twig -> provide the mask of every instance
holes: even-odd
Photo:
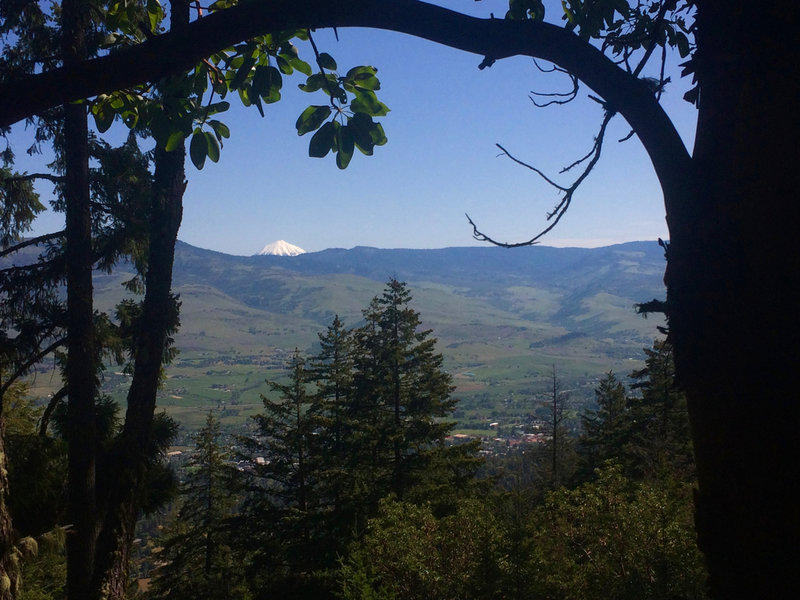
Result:
[[[311,30],[307,30],[308,39],[311,44],[315,56],[315,60],[325,81],[332,107],[338,111],[340,111],[334,99],[334,90],[330,81],[327,77],[325,70],[320,61],[320,54],[311,33]]]
[[[575,76],[555,65],[551,69],[546,69],[541,66],[536,59],[533,59],[534,64],[540,72],[545,73],[554,73],[552,72],[563,73],[569,77],[574,88],[568,92],[553,92],[547,93],[531,91],[529,98],[537,108],[543,108],[552,105],[561,105],[566,104],[572,101],[577,97],[579,90],[579,80]],[[543,103],[538,103],[534,97],[545,98],[555,98]]]
[[[522,242],[510,243],[500,242],[480,231],[477,226],[467,213],[466,217],[473,228],[473,236],[476,240],[483,241],[501,247],[510,248],[536,245],[541,238],[555,227],[568,210],[575,192],[593,169],[600,157],[606,130],[608,124],[615,113],[606,109],[605,114],[591,151],[586,155],[562,171],[563,172],[589,159],[585,168],[572,184],[567,187],[557,184],[549,178],[539,169],[514,157],[501,145],[497,144],[504,154],[513,161],[533,171],[549,184],[563,194],[562,198],[546,216],[547,220],[552,222],[544,229],[530,239]]]

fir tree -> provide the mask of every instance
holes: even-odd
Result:
[[[242,439],[246,455],[252,464],[247,497],[240,525],[246,536],[241,545],[250,551],[251,572],[257,587],[279,595],[301,597],[314,596],[317,572],[325,567],[324,556],[317,553],[321,530],[320,523],[322,512],[320,496],[320,453],[313,450],[318,447],[315,439],[320,412],[316,396],[306,391],[310,375],[299,352],[295,351],[289,363],[289,382],[285,384],[267,381],[270,389],[278,394],[277,400],[263,394],[264,412],[256,417],[257,437]]]
[[[391,279],[380,296],[375,297],[364,313],[366,323],[357,333],[358,348],[355,377],[357,400],[375,420],[371,425],[376,434],[373,448],[374,472],[378,475],[377,488],[405,500],[435,499],[449,486],[457,482],[465,483],[464,472],[472,474],[477,466],[474,456],[475,447],[447,447],[444,442],[454,424],[448,420],[457,402],[451,395],[453,388],[450,375],[444,371],[442,355],[435,351],[436,338],[431,337],[431,330],[421,330],[420,314],[409,306],[412,297],[405,283]]]
[[[230,454],[220,443],[220,424],[210,411],[205,425],[198,433],[195,439],[196,446],[189,463],[188,475],[182,489],[182,499],[171,532],[165,540],[162,553],[165,563],[156,573],[149,598],[174,600],[221,599],[245,599],[250,597],[239,562],[235,557],[229,529],[229,519],[237,501],[235,471],[229,464]]]
[[[337,315],[324,334],[319,334],[320,352],[309,360],[309,377],[316,383],[314,421],[313,451],[319,458],[318,489],[320,508],[324,513],[325,526],[321,534],[325,537],[316,553],[327,553],[331,565],[335,564],[352,535],[361,529],[366,519],[362,498],[370,483],[363,470],[363,454],[359,450],[358,435],[361,429],[360,422],[364,418],[356,408],[354,401],[353,367],[355,350],[353,332],[347,329]]]
[[[671,345],[665,340],[656,340],[652,349],[645,349],[646,359],[644,368],[630,375],[636,382],[631,386],[632,390],[639,390],[641,394],[628,400],[632,426],[629,450],[635,463],[635,474],[648,479],[670,475],[685,481],[694,481],[693,455],[686,397],[675,385],[675,369]]]
[[[626,391],[623,384],[611,370],[603,377],[595,391],[596,410],[587,410],[581,418],[583,432],[579,440],[578,448],[581,465],[581,478],[585,480],[590,479],[594,470],[610,459],[619,459],[623,456],[629,436],[631,426],[627,403]]]

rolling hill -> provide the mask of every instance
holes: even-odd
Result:
[[[333,249],[294,256],[233,256],[178,243],[173,284],[182,301],[181,327],[175,342],[181,353],[170,368],[158,403],[190,427],[200,422],[207,407],[224,407],[228,422],[238,422],[260,408],[259,393],[265,392],[264,377],[279,377],[287,354],[295,349],[313,352],[317,338],[337,313],[348,326],[358,326],[362,310],[392,276],[408,283],[425,327],[433,330],[466,411],[489,409],[505,402],[525,403],[544,389],[554,364],[563,383],[579,399],[590,398],[597,379],[610,369],[624,375],[641,364],[642,348],[651,345],[661,319],[644,319],[634,312],[634,303],[663,297],[663,250],[654,242],[635,242],[595,249],[535,247],[512,250],[472,247],[431,250]],[[110,308],[122,295],[121,283],[128,275],[124,266],[113,274],[96,276],[97,305]],[[104,379],[106,389],[122,399],[127,377],[109,368]],[[40,376],[36,384],[42,389],[48,388]]]

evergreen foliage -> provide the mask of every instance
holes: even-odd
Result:
[[[275,593],[297,593],[297,586],[313,585],[314,575],[322,566],[326,553],[317,553],[323,507],[320,498],[320,453],[316,451],[316,426],[320,412],[318,398],[308,392],[309,373],[299,352],[295,351],[289,362],[289,382],[285,384],[267,381],[271,391],[278,394],[276,399],[262,394],[264,412],[254,417],[256,425],[255,435],[240,440],[244,449],[242,457],[248,462],[244,476],[247,483],[247,498],[244,505],[240,528],[244,535],[240,543],[249,553],[250,575],[257,588],[269,588]]]
[[[647,356],[644,368],[631,374],[634,380],[631,389],[640,393],[629,398],[629,415],[631,426],[629,447],[635,475],[649,480],[660,479],[670,476],[682,481],[692,482],[694,478],[694,463],[686,397],[675,385],[675,368],[671,344],[665,340],[656,340],[651,349],[644,349]]]
[[[220,423],[210,412],[204,425],[195,438],[195,449],[190,460],[186,479],[182,486],[179,508],[171,530],[164,542],[161,557],[164,563],[157,571],[147,597],[155,599],[192,600],[203,599],[248,599],[250,595],[243,581],[241,565],[235,558],[228,522],[237,502],[236,484],[228,450],[220,444]]]
[[[361,536],[368,518],[375,514],[380,499],[390,494],[420,503],[429,502],[442,511],[452,510],[458,497],[474,486],[474,474],[478,464],[476,443],[448,447],[444,441],[454,424],[446,419],[455,407],[449,375],[442,370],[442,356],[435,352],[435,341],[428,330],[420,331],[420,315],[409,306],[411,296],[405,284],[391,279],[382,295],[375,298],[364,312],[365,324],[353,332],[346,329],[337,316],[320,339],[320,353],[306,361],[296,350],[289,364],[289,383],[267,382],[277,398],[263,396],[264,412],[255,417],[256,435],[241,440],[247,462],[248,497],[243,508],[242,523],[248,523],[247,536],[243,541],[254,578],[264,583],[256,587],[298,596],[330,593],[333,582],[330,576],[350,541]]]
[[[656,340],[651,349],[645,349],[646,356],[645,367],[632,373],[631,394],[627,394],[623,385],[613,373],[607,373],[595,391],[598,409],[588,411],[582,416],[583,432],[579,441],[579,451],[581,459],[581,475],[584,480],[590,478],[592,471],[611,459],[620,463],[629,477],[655,482],[672,479],[688,483],[694,480],[693,455],[685,395],[674,384],[674,366],[671,347],[666,340]]]
[[[613,598],[624,599],[705,599],[706,572],[694,536],[689,488],[673,492],[641,482],[634,482],[626,478],[617,464],[598,470],[596,481],[583,484],[575,490],[560,489],[549,493],[544,504],[532,516],[529,532],[531,571],[531,587],[534,597],[585,600]]]
[[[595,401],[598,408],[588,410],[581,416],[582,432],[578,444],[579,449],[581,474],[584,479],[588,479],[595,470],[608,460],[621,457],[629,436],[630,424],[628,414],[628,400],[624,385],[613,372],[609,371],[600,382],[595,390]]]

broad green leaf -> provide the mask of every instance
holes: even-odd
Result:
[[[223,101],[211,104],[210,104],[208,108],[207,115],[217,114],[222,112],[226,112],[230,107],[230,103],[226,101]]]
[[[272,103],[278,101],[281,97],[280,90],[283,82],[281,74],[279,70],[272,66],[258,66],[254,75],[252,85],[254,90],[268,103]]]
[[[335,121],[329,121],[324,124],[312,137],[309,143],[309,157],[324,158],[336,143],[336,132]]]
[[[203,168],[208,150],[208,145],[204,133],[198,128],[194,130],[190,144],[190,158],[195,167],[199,170]]]
[[[177,131],[170,134],[164,146],[164,149],[169,152],[173,151],[183,144],[186,136],[182,131]]]
[[[346,169],[353,155],[354,149],[354,140],[352,130],[347,126],[340,126],[337,131],[337,141],[338,151],[336,157],[336,163],[339,169]]]
[[[137,125],[139,118],[138,111],[134,110],[130,110],[122,114],[121,117],[123,122],[129,129],[133,129]]]
[[[308,76],[312,74],[312,69],[309,63],[299,58],[294,58],[289,61],[292,67],[296,70]]]
[[[108,106],[105,107],[97,105],[91,109],[94,116],[96,127],[101,134],[105,132],[112,126],[116,113]]]
[[[363,113],[357,113],[348,119],[347,127],[351,132],[355,144],[362,153],[368,156],[372,156],[374,144],[371,133],[372,130],[376,125],[369,116]]]
[[[256,61],[256,59],[252,57],[247,57],[238,69],[229,86],[232,89],[240,89],[251,74]]]
[[[318,106],[312,105],[305,109],[296,122],[296,127],[299,136],[312,131],[318,129],[322,123],[326,120],[331,113],[331,106]]]
[[[293,73],[293,68],[288,60],[281,55],[276,56],[276,62],[280,71],[284,74],[289,75]]]
[[[372,138],[373,143],[378,146],[381,146],[386,144],[388,140],[386,136],[383,128],[380,123],[375,123],[375,127],[371,130],[370,134]]]
[[[369,90],[357,90],[355,92],[356,98],[350,103],[350,109],[355,113],[364,113],[373,116],[385,116],[389,111],[388,107],[377,99],[375,93]]]
[[[362,65],[349,69],[344,79],[356,80],[362,78],[366,78],[375,76],[377,72],[377,68],[370,66],[366,66]]]
[[[324,76],[319,73],[315,73],[307,78],[306,84],[299,84],[299,89],[306,92],[314,92],[318,90],[326,87],[326,80]]]
[[[337,70],[337,65],[335,61],[331,55],[327,53],[322,53],[319,55],[318,62],[322,68],[334,71]]]
[[[213,162],[218,162],[220,155],[220,147],[218,142],[214,134],[210,132],[204,132],[204,136],[206,141],[207,147],[207,154],[209,159]]]
[[[230,131],[227,125],[217,120],[211,120],[207,123],[214,131],[218,139],[230,137]]]

